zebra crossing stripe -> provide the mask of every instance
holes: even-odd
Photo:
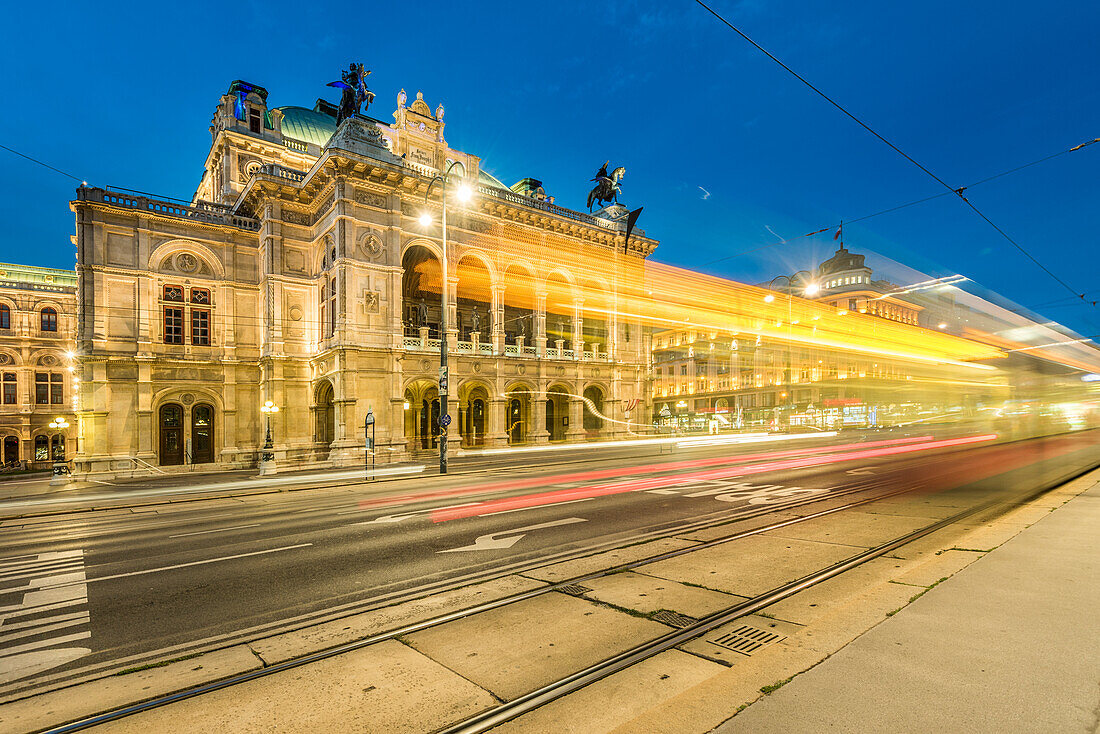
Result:
[[[69,663],[92,652],[89,648],[70,645],[91,638],[89,610],[67,611],[72,608],[87,605],[88,601],[83,551],[79,549],[0,559],[0,583],[7,587],[0,590],[0,684],[11,682]]]

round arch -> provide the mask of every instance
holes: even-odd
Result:
[[[224,278],[225,274],[224,266],[216,253],[208,246],[193,240],[181,239],[176,238],[162,243],[153,248],[148,261],[149,269],[155,272],[159,272],[167,259],[176,254],[183,252],[189,252],[198,256],[209,267],[216,278]]]
[[[314,441],[319,450],[327,451],[335,437],[335,389],[331,380],[323,378],[314,385],[312,393],[313,397],[311,408],[314,420]]]
[[[152,406],[154,445],[159,465],[201,464],[216,463],[220,448],[223,444],[222,429],[222,420],[224,405],[220,395],[206,388],[189,386],[184,388],[174,386],[159,390],[153,395]]]
[[[488,419],[491,406],[492,387],[484,380],[473,378],[464,381],[459,385],[457,410],[458,422],[458,429],[463,447],[474,447],[484,445],[486,435],[489,423]]]
[[[457,322],[454,326],[458,331],[460,341],[471,341],[473,332],[480,333],[480,341],[486,341],[491,329],[493,294],[495,283],[492,271],[480,255],[468,252],[459,258],[455,267],[455,310]]]
[[[442,275],[442,264],[436,248],[425,244],[410,244],[403,249],[401,263],[402,267],[401,286],[402,308],[402,320],[405,334],[409,336],[418,336],[421,328],[427,327],[430,334],[438,338],[442,311],[441,303],[443,290]]]
[[[545,394],[546,418],[544,427],[549,436],[550,442],[560,442],[565,440],[569,427],[569,409],[571,402],[575,399],[576,391],[572,384],[562,381],[555,381],[548,386]]]

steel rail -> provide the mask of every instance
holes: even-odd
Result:
[[[653,563],[832,514],[915,490],[919,486],[913,485],[796,518],[791,518],[701,543],[690,547],[677,549],[580,576],[406,625],[389,631],[220,680],[187,689],[45,730],[42,734],[67,734],[114,721],[149,710],[361,649],[392,639],[537,597],[571,585],[599,578]],[[837,492],[769,506],[755,512],[692,525],[696,527],[669,529],[657,537],[665,537],[733,523],[788,509],[869,490],[875,482],[867,481]],[[539,563],[531,568],[549,565],[539,558]],[[582,557],[595,553],[587,550]]]
[[[449,727],[439,730],[437,734],[479,734],[531,711],[660,653],[676,647],[716,628],[766,608],[799,592],[816,585],[957,522],[1001,504],[1012,506],[1023,504],[1095,468],[1072,472],[1069,476],[1046,486],[1010,503],[998,498],[977,505],[826,567],[726,609],[709,615],[690,625],[642,644]]]
[[[720,512],[718,517],[670,526],[666,525],[582,548],[517,562],[456,577],[449,577],[417,587],[379,594],[363,600],[305,615],[291,621],[283,620],[265,624],[239,634],[228,634],[214,642],[192,646],[185,644],[124,658],[125,663],[138,665],[157,661],[157,657],[202,654],[237,644],[243,644],[411,601],[478,583],[483,583],[551,565],[580,559],[618,548],[745,521],[777,512],[801,507],[866,491],[873,488],[875,480],[865,480],[844,489],[817,496],[800,498],[748,511]],[[15,683],[0,687],[0,696],[16,696],[0,703],[6,703],[103,678],[95,673],[111,669],[113,663],[102,663],[57,674],[49,682],[37,687]],[[636,565],[643,565],[703,547],[696,545],[622,565],[623,570]],[[536,590],[544,594],[561,586],[604,575],[620,567],[569,580]],[[846,509],[913,490],[915,485],[837,508]],[[491,603],[497,606],[519,600],[512,596]],[[63,684],[48,687],[60,680]]]

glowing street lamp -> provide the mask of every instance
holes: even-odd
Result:
[[[271,429],[271,416],[279,411],[279,407],[271,400],[267,400],[259,409],[265,414],[266,430],[266,437],[261,456],[260,475],[276,474],[277,470],[273,448],[273,441]]]
[[[460,165],[460,161],[452,161],[445,171],[431,180],[425,193],[425,205],[428,200],[433,186],[437,183],[441,184],[442,191],[441,212],[441,286],[440,349],[439,394],[440,404],[439,419],[440,423],[439,470],[441,474],[447,473],[447,431],[451,420],[448,411],[448,365],[446,321],[448,304],[447,299],[448,267],[447,240],[447,193],[453,169],[456,165]],[[460,203],[469,203],[473,194],[472,189],[458,177],[460,182],[454,193]],[[431,215],[426,212],[419,217],[420,224],[426,227],[432,223]]]
[[[821,290],[819,284],[811,282],[804,289],[804,294],[808,297],[812,297],[818,294]]]
[[[64,445],[64,432],[70,425],[63,417],[59,416],[49,423],[49,428],[57,433],[57,441],[55,445],[51,435],[50,449],[53,456],[52,475],[49,485],[54,486],[64,485],[68,483],[70,478],[67,464],[65,460]],[[60,458],[57,450],[60,449]]]

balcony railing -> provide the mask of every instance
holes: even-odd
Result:
[[[194,221],[233,227],[250,231],[257,231],[260,226],[259,221],[253,218],[240,216],[225,210],[221,211],[205,202],[199,206],[193,206],[156,199],[143,195],[136,195],[88,187],[80,187],[77,191],[78,200],[105,204],[117,207],[150,212],[161,215]]]

